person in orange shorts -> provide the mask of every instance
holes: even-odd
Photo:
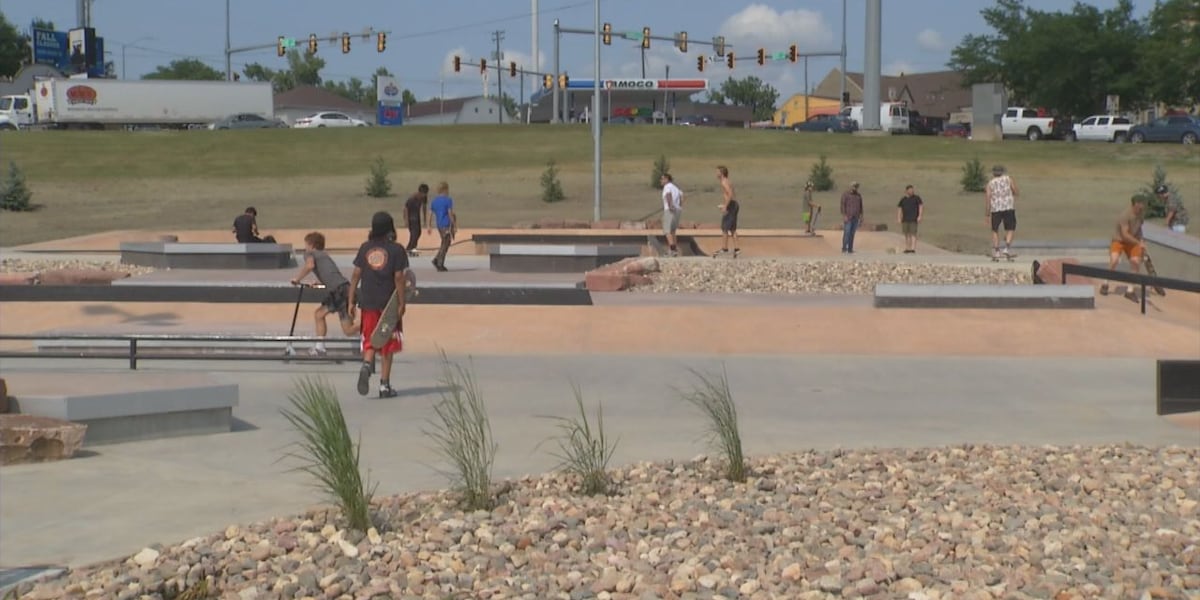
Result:
[[[1120,261],[1122,254],[1126,256],[1130,264],[1132,272],[1136,273],[1140,271],[1144,249],[1144,243],[1142,231],[1146,202],[1144,197],[1138,195],[1131,198],[1131,206],[1123,211],[1117,221],[1110,246],[1110,262],[1109,269],[1115,271]],[[1109,284],[1106,280],[1101,286],[1100,291],[1101,295],[1107,295],[1109,290]]]

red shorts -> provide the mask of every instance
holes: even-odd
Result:
[[[382,310],[361,309],[361,351],[373,350],[370,339],[380,320]],[[403,342],[402,319],[391,337],[382,349],[376,349],[383,354],[394,354],[402,351]]]

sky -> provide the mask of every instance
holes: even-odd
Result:
[[[326,60],[324,79],[343,80],[355,76],[366,79],[380,66],[387,68],[420,99],[479,95],[484,86],[477,67],[454,73],[451,67],[454,54],[474,63],[496,51],[491,32],[503,29],[504,64],[511,60],[532,71],[532,0],[346,0],[336,3],[318,0],[228,0],[231,8],[232,47],[272,44],[281,35],[307,40],[309,33],[360,32],[369,27],[390,32],[385,53],[376,53],[374,39],[353,38],[351,52],[343,55],[339,44],[322,43],[317,54]],[[668,65],[673,78],[708,78],[713,88],[727,77],[755,75],[777,87],[782,99],[804,90],[803,62],[779,61],[760,67],[752,58],[759,47],[778,53],[797,43],[800,52],[839,52],[842,44],[842,10],[846,6],[847,71],[863,71],[866,0],[766,0],[751,2],[720,0],[601,0],[601,21],[612,23],[614,31],[638,31],[649,26],[654,36],[686,31],[693,42],[723,35],[741,59],[731,73],[723,63],[708,65],[704,73],[697,72],[696,57],[712,50],[692,43],[686,55],[665,41],[655,40],[646,52],[647,78],[662,78]],[[126,76],[133,79],[177,58],[193,57],[224,70],[225,3],[220,0],[93,0],[93,24],[120,72],[124,56]],[[883,74],[944,70],[952,48],[968,33],[990,33],[980,14],[993,0],[883,0]],[[539,0],[540,72],[552,71],[553,21],[559,19],[563,27],[590,29],[594,22],[594,0]],[[0,0],[0,12],[24,31],[35,17],[50,20],[63,32],[76,24],[75,0]],[[639,43],[615,38],[611,46],[601,46],[603,78],[640,78],[642,67]],[[594,75],[592,37],[565,33],[561,41],[560,65],[574,79],[589,79]],[[275,69],[285,64],[273,48],[233,55],[234,71],[253,61]],[[836,56],[809,58],[809,86],[814,86],[840,61]],[[1070,10],[1073,0],[1033,0],[1027,3],[1044,10]],[[1134,0],[1139,17],[1151,8],[1154,0]],[[518,82],[504,74],[505,91],[517,96]],[[1112,8],[1118,0],[1091,0],[1100,9]],[[526,81],[526,95],[541,81]],[[494,71],[488,88],[495,89]]]

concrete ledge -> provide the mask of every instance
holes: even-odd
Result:
[[[1145,224],[1142,230],[1149,254],[1152,259],[1157,272],[1160,276],[1192,281],[1200,281],[1200,239],[1186,234],[1175,232],[1159,225]]]
[[[1077,308],[1090,309],[1095,307],[1095,294],[1093,286],[1083,285],[1049,286],[985,285],[941,285],[877,284],[873,303],[876,308],[986,308],[1009,309],[1046,308]]]
[[[288,244],[257,243],[251,244],[226,243],[122,242],[120,246],[122,264],[174,269],[211,269],[218,268],[241,269],[268,269],[287,268],[295,265],[292,246]]]
[[[573,244],[498,244],[489,248],[489,270],[493,272],[524,273],[581,273],[620,261],[625,258],[638,257],[642,252],[642,246],[626,245]]]
[[[235,384],[217,384],[203,377],[157,375],[153,376],[125,374],[116,377],[93,374],[76,376],[60,375],[50,378],[16,374],[8,377],[18,384],[15,406],[18,413],[63,420],[88,426],[85,445],[122,442],[188,435],[230,432],[232,424],[232,408],[238,405],[239,387]]]
[[[165,282],[143,285],[81,286],[0,286],[0,302],[194,302],[217,303],[296,303],[297,293],[292,285],[274,285],[250,286],[230,284],[226,286],[196,285],[189,282],[170,283]],[[413,300],[413,304],[489,305],[494,304],[572,306],[591,305],[590,293],[578,283],[559,284],[549,283],[488,283],[446,282],[419,285],[420,295]],[[302,303],[317,304],[325,297],[320,293],[304,293]]]

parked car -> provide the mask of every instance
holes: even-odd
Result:
[[[364,121],[353,118],[341,112],[321,112],[302,118],[296,120],[293,127],[298,128],[350,127],[366,127],[368,124]]]
[[[719,126],[719,124],[713,116],[709,115],[688,115],[678,120],[677,124],[687,126]]]
[[[286,128],[287,126],[284,122],[278,119],[268,119],[257,114],[247,113],[240,113],[225,118],[208,125],[208,129],[213,130],[242,129],[253,129]]]
[[[812,115],[804,122],[795,124],[791,127],[793,131],[812,131],[836,133],[850,133],[857,131],[858,127],[857,123],[848,117],[844,117],[839,115]]]
[[[1010,107],[1006,110],[1001,123],[1003,137],[1024,137],[1032,142],[1042,139],[1065,139],[1072,129],[1070,119],[1052,116],[1043,109],[1037,109],[1018,107]]]
[[[1137,125],[1128,130],[1128,140],[1134,143],[1149,142],[1180,142],[1184,144],[1194,144],[1200,141],[1200,118],[1187,115],[1173,115],[1162,117],[1148,123]]]
[[[1074,125],[1070,137],[1071,141],[1102,141],[1125,142],[1128,131],[1132,126],[1131,120],[1125,117],[1104,115],[1089,116],[1081,122]]]
[[[971,138],[971,128],[970,124],[960,123],[948,123],[950,124],[945,124],[941,132],[941,137],[948,137]]]
[[[941,117],[924,116],[917,111],[910,111],[909,116],[909,132],[915,135],[939,135],[944,127],[945,119]]]

